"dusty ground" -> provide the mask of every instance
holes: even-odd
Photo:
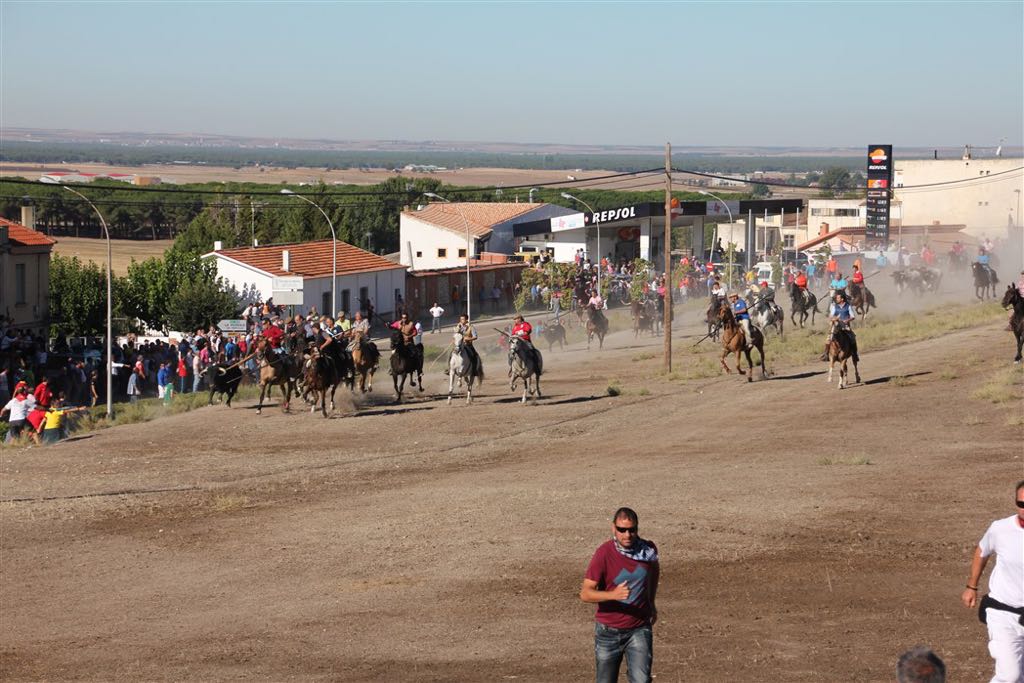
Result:
[[[495,359],[477,404],[448,406],[438,398],[443,379],[436,366],[428,378],[428,395],[394,407],[381,374],[372,401],[332,419],[271,409],[258,418],[247,402],[106,430],[48,449],[2,450],[2,580],[0,584],[0,676],[5,680],[109,680],[584,681],[592,678],[592,611],[576,595],[590,553],[608,536],[608,515],[620,504],[638,509],[643,534],[660,544],[663,566],[654,649],[657,681],[888,681],[898,654],[916,643],[930,644],[945,658],[956,680],[981,680],[991,674],[983,628],[958,602],[971,549],[992,519],[1012,514],[1012,486],[1024,473],[1020,400],[990,404],[971,394],[1008,366],[1012,351],[1001,320],[925,341],[862,354],[863,383],[843,392],[824,382],[824,364],[771,365],[771,378],[749,384],[734,375],[670,381],[659,375],[661,340],[614,333],[602,352],[573,348],[548,354],[543,400],[525,407],[514,402]],[[697,338],[691,315],[676,331],[681,373],[707,356],[683,352]],[[614,380],[624,389],[617,398],[605,395]]]
[[[113,272],[118,275],[125,275],[132,260],[140,262],[151,257],[162,257],[165,251],[173,245],[173,240],[140,241],[134,240],[111,240],[111,249],[113,264]],[[83,262],[92,261],[105,266],[107,261],[106,241],[101,239],[65,237],[61,236],[54,238],[58,241],[54,252],[65,257],[77,256]]]

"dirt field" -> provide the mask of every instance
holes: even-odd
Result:
[[[111,240],[111,249],[114,273],[118,275],[126,274],[128,266],[133,259],[140,262],[151,257],[162,257],[165,251],[173,245],[173,240],[140,241],[134,240]],[[105,267],[107,259],[106,241],[101,239],[64,237],[55,237],[57,241],[55,253],[67,257],[76,256],[83,261],[93,261]]]
[[[1024,476],[1021,374],[1012,375],[1017,398],[996,402],[981,390],[1011,365],[1012,350],[1001,313],[991,323],[887,350],[862,352],[863,383],[841,392],[825,382],[824,363],[770,364],[771,378],[749,384],[734,374],[671,380],[660,374],[661,340],[615,332],[600,353],[580,344],[547,354],[543,399],[524,408],[508,390],[501,361],[493,359],[478,403],[445,405],[438,395],[448,384],[435,366],[424,395],[395,407],[383,371],[370,402],[329,419],[272,409],[257,418],[248,401],[106,430],[50,448],[2,450],[0,676],[5,680],[106,680],[585,681],[593,677],[592,608],[576,597],[589,555],[608,535],[608,516],[620,504],[638,509],[643,534],[662,548],[662,574],[655,639],[655,674],[660,681],[891,681],[897,655],[914,644],[929,644],[943,656],[954,680],[981,680],[992,674],[982,625],[959,602],[971,549],[991,520],[1012,514],[1012,483]],[[678,371],[683,376],[716,354],[686,349],[699,337],[692,313],[677,324]],[[606,395],[613,382],[622,395]]]

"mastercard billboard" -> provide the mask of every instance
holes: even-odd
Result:
[[[887,242],[889,233],[890,203],[890,189],[892,185],[893,166],[892,145],[869,145],[867,151],[867,172],[865,236],[868,243]]]

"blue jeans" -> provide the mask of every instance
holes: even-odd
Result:
[[[651,683],[651,671],[653,656],[653,634],[650,626],[643,626],[633,629],[618,629],[595,623],[596,683],[614,683],[618,681],[620,666],[624,654],[627,660],[627,675],[629,683]]]
[[[432,333],[440,331],[441,327],[441,321],[440,317],[432,317]]]

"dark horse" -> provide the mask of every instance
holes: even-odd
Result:
[[[791,320],[794,326],[798,324],[801,329],[809,316],[811,319],[811,326],[813,327],[815,320],[815,316],[818,311],[817,306],[818,302],[816,296],[809,290],[803,290],[793,282],[789,285],[789,291],[791,302]],[[795,317],[799,314],[800,316],[799,322]]]
[[[1017,348],[1014,363],[1022,363],[1022,346],[1024,346],[1024,297],[1015,285],[1009,285],[1002,299],[1001,304],[1004,308],[1013,307],[1013,312],[1010,322],[1011,329],[1016,339]]]
[[[656,334],[655,327],[655,316],[652,314],[653,303],[643,299],[639,299],[631,301],[631,313],[633,320],[634,337],[638,337],[640,333],[645,330],[649,330],[652,336]],[[648,306],[649,302],[652,306]]]
[[[847,288],[847,294],[851,305],[859,316],[866,317],[871,308],[877,308],[877,306],[874,295],[865,285],[850,283]]]
[[[604,316],[603,312],[595,308],[593,304],[588,304],[586,308],[587,321],[586,322],[586,327],[588,350],[590,349],[592,339],[596,335],[599,340],[599,348],[603,349],[603,340],[608,331],[609,326],[608,319]]]
[[[419,382],[419,391],[424,391],[422,383],[423,355],[415,345],[405,343],[404,337],[400,331],[394,330],[391,336],[391,344],[392,354],[390,359],[391,371],[396,397],[396,402],[400,402],[403,394],[406,378],[409,378],[411,386],[416,386],[417,382],[411,378],[414,374]]]
[[[998,282],[996,272],[991,268],[977,262],[973,262],[971,267],[974,281],[976,298],[983,300],[988,297],[990,292],[993,299],[997,296],[996,289]]]
[[[732,372],[726,362],[726,357],[731,353],[735,353],[736,357],[737,370],[741,375],[746,374],[741,366],[741,353],[745,355],[748,365],[749,373],[747,378],[749,383],[753,381],[753,365],[750,351],[752,347],[757,349],[760,355],[760,364],[762,372],[762,379],[766,378],[766,373],[764,347],[764,337],[760,329],[751,324],[752,336],[751,347],[747,347],[747,342],[742,326],[736,320],[731,307],[727,304],[722,304],[718,311],[718,318],[722,328],[722,341],[724,349],[720,359],[720,363],[727,373]]]
[[[861,383],[858,366],[859,360],[855,339],[851,331],[846,327],[833,323],[834,327],[828,346],[829,370],[827,380],[831,384],[833,376],[833,370],[837,362],[840,364],[840,376],[838,388],[843,390],[847,385],[848,372],[847,363],[850,358],[853,362],[856,382]]]
[[[316,344],[311,344],[309,359],[305,362],[304,373],[304,392],[313,394],[313,399],[311,412],[315,410],[319,402],[323,417],[327,417],[326,401],[329,390],[331,401],[331,409],[334,409],[334,398],[337,387],[343,379],[337,360],[322,352]]]
[[[706,336],[710,338],[714,341],[718,341],[721,329],[721,324],[718,317],[718,312],[721,306],[727,305],[724,297],[712,295],[710,301],[706,314],[707,332]]]

